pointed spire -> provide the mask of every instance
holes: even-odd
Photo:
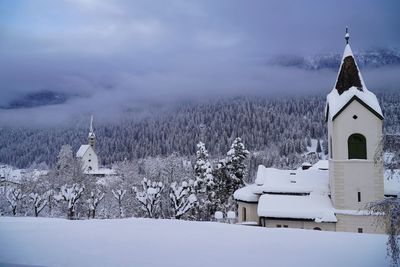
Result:
[[[356,87],[358,90],[363,91],[364,84],[362,80],[361,75],[357,66],[353,53],[349,44],[349,40],[350,36],[348,31],[348,27],[346,27],[346,31],[345,36],[346,44],[337,80],[335,87],[340,95],[345,91],[346,91],[352,87]]]
[[[348,31],[348,27],[346,27],[346,31],[345,36],[346,44],[349,44],[350,35]]]
[[[95,149],[96,142],[96,138],[94,133],[93,124],[93,115],[91,115],[90,126],[90,128],[88,136],[88,142],[90,146],[94,149]]]
[[[90,126],[90,133],[93,133],[93,115],[91,115]]]

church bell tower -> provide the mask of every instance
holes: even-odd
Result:
[[[96,139],[93,128],[93,115],[91,115],[90,126],[90,130],[88,136],[88,143],[93,149],[94,151],[95,149],[96,143]]]
[[[354,210],[365,209],[365,205],[370,202],[383,199],[384,195],[383,186],[383,164],[375,160],[377,153],[383,153],[379,150],[382,138],[382,127],[383,115],[378,101],[374,93],[368,90],[362,77],[349,43],[350,36],[346,27],[346,33],[345,37],[346,43],[335,86],[328,95],[325,114],[328,128],[329,158],[329,175],[332,201],[335,209],[344,210]]]

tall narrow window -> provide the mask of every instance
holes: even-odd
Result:
[[[330,157],[332,160],[333,156],[333,151],[332,142],[332,138],[330,135],[330,151],[329,149],[330,153]]]
[[[352,134],[348,139],[348,158],[351,159],[367,159],[366,139],[363,135],[359,134]]]
[[[246,209],[244,206],[242,209],[242,221],[246,221],[247,219]]]
[[[358,192],[358,202],[361,202],[361,192]]]

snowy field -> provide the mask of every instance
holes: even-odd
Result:
[[[0,221],[0,266],[17,266],[13,264],[44,266],[188,266],[227,266],[231,267],[260,266],[387,266],[389,263],[386,257],[386,235],[377,235],[327,232],[289,229],[273,229],[206,222],[190,222],[170,220],[131,219],[69,221],[62,219],[36,218],[16,218],[2,217]]]

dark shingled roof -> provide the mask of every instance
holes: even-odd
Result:
[[[354,59],[353,56],[348,56],[344,58],[339,74],[337,82],[335,87],[340,95],[345,91],[354,86],[355,87],[361,91],[363,91],[361,80],[359,76],[359,71],[356,64]]]

